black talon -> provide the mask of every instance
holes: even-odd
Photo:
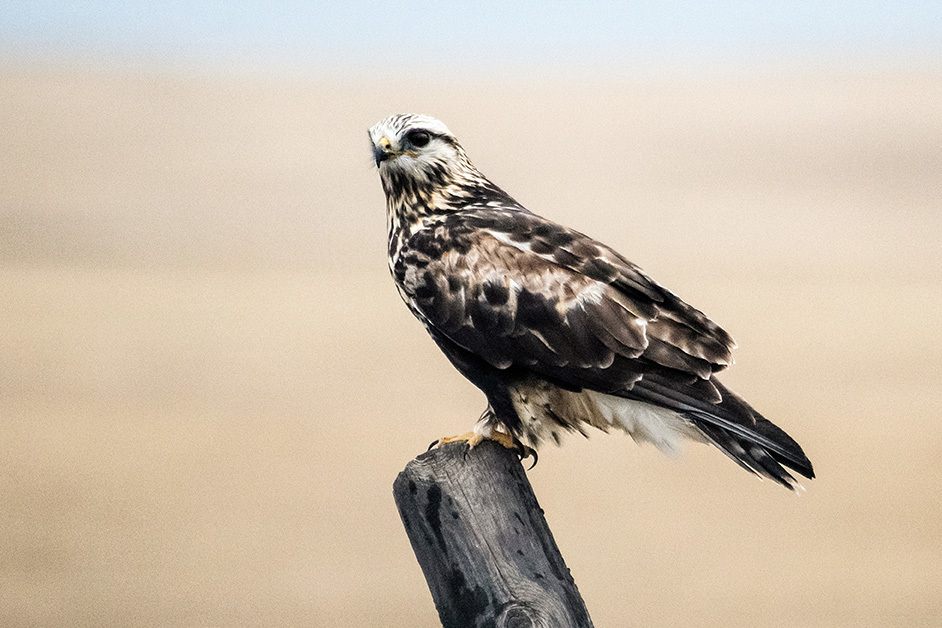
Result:
[[[429,451],[437,445],[440,441],[440,439],[436,439],[428,446],[427,451]]]
[[[533,456],[533,462],[527,470],[532,470],[536,465],[538,461],[538,454],[536,450],[523,444],[523,443],[515,438],[514,441],[514,448],[518,456],[518,460],[521,462],[527,458]]]
[[[532,456],[533,460],[532,464],[527,470],[532,470],[536,465],[538,461],[538,454],[536,450],[532,448],[525,446],[521,444],[518,444],[520,451],[520,460],[521,462],[525,459]]]

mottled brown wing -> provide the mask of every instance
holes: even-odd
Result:
[[[703,315],[645,276],[638,268],[607,247],[586,236],[524,211],[484,210],[448,216],[437,229],[415,233],[400,261],[399,280],[416,314],[439,333],[498,368],[524,366],[574,390],[583,387],[617,394],[629,390],[645,373],[662,370],[706,403],[717,403],[720,394],[709,381],[712,374],[729,364],[732,339]]]

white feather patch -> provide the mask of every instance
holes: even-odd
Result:
[[[686,419],[676,412],[639,401],[630,400],[586,389],[582,394],[586,396],[595,406],[600,416],[611,425],[624,430],[638,443],[649,442],[668,455],[677,456],[682,452],[683,440],[691,439],[700,442],[704,441],[703,435]]]

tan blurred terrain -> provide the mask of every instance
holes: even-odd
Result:
[[[369,152],[365,129],[390,112],[419,110],[445,120],[482,170],[532,209],[604,239],[729,330],[741,346],[724,381],[801,442],[819,474],[800,498],[748,476],[717,451],[695,445],[677,462],[621,437],[598,434],[544,450],[530,478],[597,626],[939,626],[942,614],[942,80],[930,71],[797,72],[763,76],[635,78],[608,84],[485,84],[331,81],[6,69],[0,77],[0,626],[437,626],[437,616],[392,501],[391,484],[402,467],[438,436],[465,431],[482,410],[483,398],[450,367],[399,301],[386,270],[382,194]]]

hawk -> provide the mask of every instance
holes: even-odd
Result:
[[[813,467],[798,443],[719,382],[715,375],[730,364],[734,339],[706,316],[648,277],[640,268],[609,247],[581,233],[532,213],[478,171],[446,125],[432,117],[401,113],[380,121],[368,131],[386,199],[389,267],[401,297],[454,366],[486,395],[487,407],[471,433],[445,440],[467,440],[472,447],[486,438],[533,452],[544,439],[559,442],[560,433],[594,428],[623,430],[639,442],[649,442],[667,453],[677,451],[685,438],[713,444],[745,469],[793,490],[800,486],[786,468],[813,479]]]

